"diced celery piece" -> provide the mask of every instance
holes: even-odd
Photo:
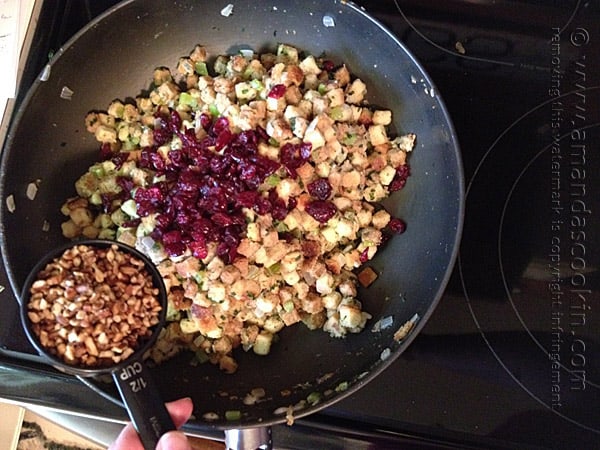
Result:
[[[106,173],[103,164],[99,163],[92,165],[89,170],[89,172],[90,172],[97,177],[103,177]]]
[[[89,203],[97,206],[102,204],[102,197],[100,193],[96,191],[88,198]]]
[[[257,91],[261,92],[264,88],[264,84],[260,80],[256,79],[252,79],[250,82],[251,87]]]
[[[98,238],[101,239],[105,239],[114,240],[116,237],[116,231],[113,229],[107,228],[105,228],[99,231]]]
[[[265,181],[269,186],[274,187],[275,187],[280,183],[281,179],[277,174],[270,174],[265,180]]]
[[[231,421],[236,421],[241,419],[241,411],[237,410],[229,410],[225,412],[225,416],[226,420]]]
[[[196,98],[193,97],[190,93],[186,92],[182,92],[179,97],[179,104],[182,105],[189,106],[192,108],[196,108],[198,105]]]
[[[338,384],[335,389],[336,392],[342,392],[347,390],[349,386],[348,382],[345,381]]]
[[[278,262],[268,267],[268,269],[269,273],[274,275],[279,273],[281,268],[281,264]]]
[[[357,135],[352,133],[347,133],[345,137],[342,140],[342,144],[349,146],[354,145],[357,139]]]
[[[316,405],[321,399],[321,394],[318,392],[313,392],[307,396],[307,402],[311,405]]]
[[[199,61],[195,63],[195,65],[194,69],[197,74],[201,76],[205,76],[208,75],[208,70],[207,66],[205,62],[204,62]]]
[[[283,305],[284,310],[289,313],[290,312],[294,310],[295,306],[293,301],[291,300],[287,300]]]
[[[343,111],[341,107],[340,106],[336,106],[330,110],[329,115],[331,118],[332,119],[337,121],[342,119],[343,117]]]

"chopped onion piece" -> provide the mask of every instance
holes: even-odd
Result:
[[[380,355],[380,359],[383,361],[384,361],[389,358],[390,354],[391,356],[391,351],[389,348],[385,348],[381,353]]]
[[[233,12],[234,5],[232,4],[228,4],[228,5],[224,7],[221,11],[221,15],[225,17],[229,17]]]
[[[245,58],[250,59],[254,56],[254,51],[251,49],[240,49],[239,53]]]
[[[325,15],[324,17],[323,15],[323,25],[326,27],[335,27],[335,23],[334,19],[330,16],[329,15]]]
[[[60,95],[61,98],[67,100],[71,100],[74,93],[68,86],[63,86]]]
[[[217,413],[211,412],[207,412],[202,416],[205,420],[210,421],[215,421],[219,419],[219,415]]]
[[[14,197],[11,193],[6,199],[6,205],[8,209],[9,212],[12,213],[16,210],[16,206],[15,202]]]
[[[385,329],[390,327],[393,323],[394,320],[392,316],[386,316],[381,319],[374,324],[371,331],[374,332],[379,332]]]
[[[38,186],[37,182],[30,182],[27,187],[26,194],[27,198],[31,200],[34,200],[37,194],[38,190]]]
[[[280,407],[276,409],[275,409],[273,413],[276,415],[280,415],[284,414],[288,411],[289,407],[287,406],[283,406],[285,407]]]
[[[51,65],[49,64],[47,64],[44,68],[40,76],[40,81],[46,81],[50,78],[51,70]]]

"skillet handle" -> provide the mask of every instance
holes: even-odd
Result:
[[[272,436],[270,427],[262,427],[258,428],[234,429],[225,430],[225,444],[227,450],[272,450]]]
[[[158,441],[163,434],[176,428],[162,400],[159,395],[158,390],[146,366],[142,361],[136,360],[112,372],[112,377],[116,384],[125,405],[130,418],[146,450],[154,450]]]

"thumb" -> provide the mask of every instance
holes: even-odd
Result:
[[[157,445],[156,450],[193,450],[187,438],[183,432],[177,431],[171,431],[164,434],[159,440]]]

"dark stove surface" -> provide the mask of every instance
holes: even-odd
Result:
[[[600,448],[600,278],[598,273],[600,262],[600,151],[600,1],[419,1],[358,1],[407,45],[431,76],[453,119],[461,145],[468,191],[464,233],[458,262],[447,290],[434,314],[407,352],[377,379],[346,400],[310,418],[299,421],[299,425],[346,436],[344,447],[328,442],[336,448],[390,448],[452,448],[529,448],[584,449]],[[48,51],[57,49],[72,33],[115,1],[57,1],[45,7],[29,70],[31,78],[40,71]],[[20,331],[13,296],[7,289],[1,294],[0,341],[7,366],[17,363],[29,349]],[[377,442],[376,435],[397,439]],[[30,395],[45,395],[42,387]],[[9,287],[2,272],[2,285]]]

